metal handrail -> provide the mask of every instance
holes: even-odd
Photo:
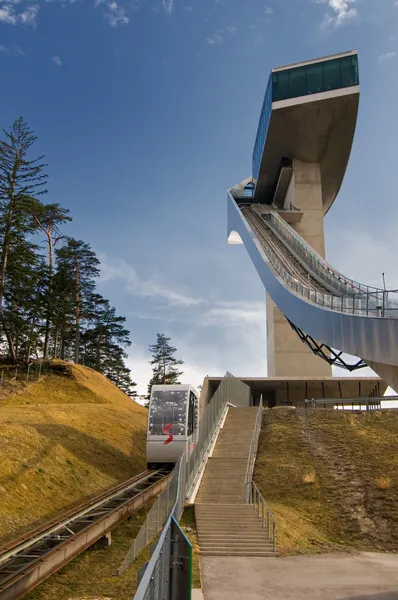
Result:
[[[269,215],[271,216],[272,225],[286,238],[288,242],[293,242],[293,246],[300,251],[302,256],[307,260],[311,259],[313,266],[317,265],[322,271],[317,270],[318,275],[324,274],[331,280],[338,284],[342,284],[351,288],[354,293],[379,294],[385,292],[396,293],[398,290],[387,290],[363,284],[345,276],[345,275],[338,271],[322,257],[296,232],[275,211],[270,211]]]
[[[262,495],[255,483],[251,480],[250,485],[249,504],[253,505],[258,517],[262,524],[262,528],[266,530],[267,536],[269,541],[272,541],[273,547],[273,551],[276,552],[276,522],[271,510]]]
[[[207,406],[202,417],[199,432],[199,439],[195,449],[190,455],[188,450],[181,456],[172,474],[173,487],[170,493],[175,494],[171,499],[167,494],[167,503],[169,507],[169,499],[173,503],[172,508],[167,517],[164,527],[135,595],[133,600],[145,600],[159,597],[151,594],[151,586],[162,555],[167,533],[171,525],[172,516],[178,521],[181,517],[184,509],[187,495],[194,482],[196,473],[200,466],[216,433],[222,422],[221,418],[230,402],[231,389],[229,388],[230,382],[237,381],[228,372],[216,392]],[[134,558],[140,549],[133,541],[134,548],[130,558]],[[150,541],[149,537],[144,535],[145,545]],[[147,519],[140,530],[147,528]],[[224,392],[223,381],[227,387]],[[162,573],[167,579],[168,573]]]
[[[300,295],[307,301],[327,309],[339,312],[362,316],[368,316],[378,318],[398,318],[398,298],[394,301],[389,301],[389,295],[397,292],[368,287],[366,288],[373,292],[362,292],[354,294],[347,294],[335,295],[326,291],[311,288],[305,285],[293,276],[288,270],[283,262],[262,236],[262,232],[250,213],[244,215],[241,213],[242,218],[246,221],[247,227],[255,233],[258,242],[266,260],[275,270],[292,291]]]
[[[253,466],[255,458],[257,454],[259,435],[261,429],[262,417],[263,408],[262,395],[261,395],[259,407],[257,412],[253,436],[250,445],[249,453],[246,470],[245,479],[245,493],[246,497],[245,500],[247,504],[249,500],[249,485],[252,479]]]

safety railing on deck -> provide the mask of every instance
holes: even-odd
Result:
[[[394,291],[389,291],[358,284],[362,288],[356,293],[335,295],[326,291],[312,289],[301,282],[292,275],[286,267],[284,262],[266,241],[257,222],[258,215],[251,213],[249,209],[244,209],[244,215],[257,237],[270,263],[277,273],[285,282],[290,289],[307,300],[323,308],[340,312],[362,316],[369,316],[379,318],[398,318],[398,292]],[[369,292],[362,292],[365,288]]]
[[[262,524],[262,527],[266,532],[269,541],[272,541],[274,553],[276,550],[276,523],[273,515],[269,507],[254,482],[252,481],[250,484],[249,504],[253,505],[255,511]]]

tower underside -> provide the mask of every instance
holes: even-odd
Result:
[[[300,339],[267,293],[266,298],[267,340],[267,376],[272,377],[316,376],[330,377],[333,371],[329,364],[314,354]],[[290,181],[285,194],[280,197],[280,205],[299,207],[300,221],[290,224],[321,256],[325,257],[324,223],[323,221],[324,207],[322,192],[322,184],[320,164],[293,160]]]

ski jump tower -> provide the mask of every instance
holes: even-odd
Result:
[[[346,277],[325,261],[324,216],[331,207],[340,189],[349,159],[356,126],[360,90],[357,52],[345,53],[273,69],[268,82],[253,153],[252,176],[228,191],[228,243],[244,243],[266,289],[268,377],[330,377],[333,364],[353,370],[368,364],[393,387],[398,388],[398,294],[361,284]],[[363,358],[354,364],[345,363],[343,352]]]

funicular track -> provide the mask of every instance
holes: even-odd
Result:
[[[395,390],[398,385],[398,290],[390,290],[367,285],[349,278],[337,270],[321,256],[276,212],[270,209],[260,212],[262,207],[240,203],[228,192],[228,234],[237,234],[244,245],[270,297],[288,321],[293,329],[314,354],[331,364],[353,371],[368,365]],[[353,360],[348,355],[362,358]]]
[[[0,600],[14,600],[22,596],[66,564],[80,553],[108,534],[118,523],[126,519],[149,500],[157,495],[167,486],[170,473],[170,469],[159,469],[146,471],[112,488],[59,517],[29,532],[0,548]]]

